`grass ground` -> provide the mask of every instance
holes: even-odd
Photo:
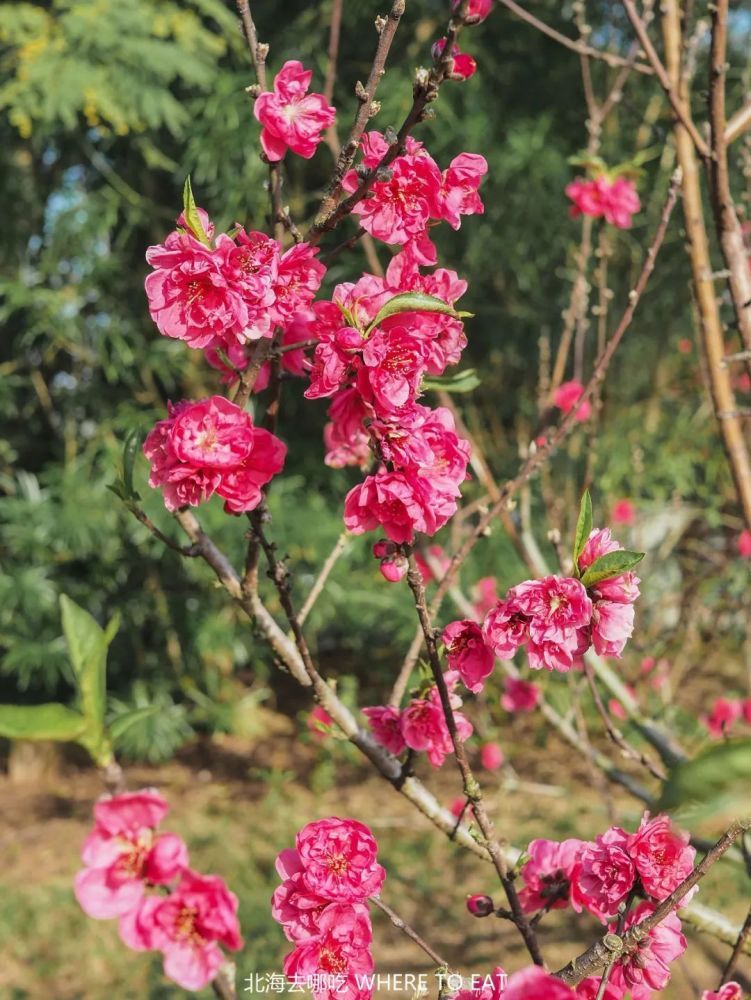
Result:
[[[463,900],[468,892],[496,891],[488,865],[449,842],[392,789],[350,757],[346,746],[314,748],[289,735],[253,746],[208,744],[193,748],[176,761],[158,768],[131,767],[128,771],[129,787],[158,786],[173,805],[166,827],[180,833],[189,844],[194,868],[223,875],[240,898],[245,947],[237,957],[239,996],[245,997],[244,980],[253,974],[279,971],[288,945],[270,914],[269,898],[277,882],[273,860],[302,824],[326,815],[347,815],[366,821],[375,831],[388,877],[382,895],[448,960],[466,973],[484,974],[498,963],[510,971],[527,964],[513,927],[493,918],[478,920],[467,916]],[[162,977],[158,957],[130,952],[119,943],[115,923],[88,920],[78,908],[71,891],[81,843],[89,827],[92,803],[101,790],[96,773],[69,765],[54,779],[24,784],[0,776],[0,999],[11,1000],[164,1000],[186,996]],[[608,824],[605,808],[586,767],[559,744],[528,748],[532,741],[520,737],[510,755],[519,778],[544,787],[503,788],[504,773],[485,776],[488,799],[499,831],[512,830],[517,845],[536,837],[591,836]],[[676,965],[671,985],[660,996],[666,1000],[689,1000],[716,983],[729,949],[713,940],[692,934],[686,959]],[[547,916],[540,935],[550,966],[562,965],[597,933],[591,919],[568,910]],[[427,958],[376,910],[374,917],[376,967],[382,973],[431,972]],[[740,922],[749,892],[737,870],[728,865],[717,868],[701,889],[704,900]],[[441,772],[424,775],[447,804],[456,795],[458,784],[449,763]],[[639,808],[630,800],[617,798],[613,803],[623,824],[638,822]]]

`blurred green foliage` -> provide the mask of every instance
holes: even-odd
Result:
[[[53,0],[45,4],[6,2],[0,9],[0,181],[6,196],[0,239],[0,420],[0,701],[65,701],[72,687],[56,608],[63,592],[104,622],[118,609],[124,623],[110,650],[111,711],[159,706],[126,734],[126,753],[153,759],[170,755],[194,730],[233,730],[236,704],[247,693],[266,698],[271,677],[293,711],[305,702],[270,670],[269,654],[210,579],[206,567],[162,548],[105,487],[114,479],[124,438],[163,415],[166,400],[202,396],[217,389],[217,375],[181,344],[160,337],[150,321],[143,292],[145,247],[161,240],[180,208],[183,180],[190,172],[197,198],[221,226],[267,224],[266,170],[258,156],[258,129],[245,88],[253,78],[233,7],[218,0]],[[464,37],[481,69],[469,84],[448,84],[420,134],[442,167],[461,150],[482,152],[489,162],[484,215],[436,233],[442,262],[470,280],[462,307],[473,311],[467,363],[477,367],[483,382],[472,398],[456,396],[472,431],[484,445],[499,478],[515,471],[519,445],[534,432],[540,337],[556,347],[573,277],[580,224],[569,219],[563,189],[573,172],[567,161],[586,144],[579,61],[501,9]],[[666,617],[658,559],[672,557],[677,575],[669,586],[701,594],[708,609],[729,609],[724,620],[729,636],[740,635],[737,605],[745,578],[737,567],[720,582],[736,527],[731,487],[702,384],[680,226],[675,220],[650,289],[606,386],[593,492],[601,523],[614,496],[634,498],[650,538],[626,540],[653,552],[644,563],[647,592],[636,649],[679,642],[687,603]],[[354,677],[367,699],[392,672],[415,628],[408,600],[381,581],[366,539],[353,540],[310,619],[310,632],[328,677]],[[323,405],[306,403],[294,383],[285,390],[280,434],[291,444],[287,473],[272,489],[273,535],[294,569],[296,594],[304,594],[340,532],[342,499],[354,476],[322,465]],[[270,42],[269,70],[294,57],[313,68],[319,90],[326,68],[329,3],[288,0],[256,5],[260,37]],[[411,77],[446,21],[444,0],[413,0],[396,37],[374,127],[398,125],[411,102]],[[602,155],[611,164],[663,143],[670,127],[665,110],[654,112],[655,84],[635,74],[603,133]],[[667,181],[670,152],[648,163],[640,188],[645,206],[632,232],[611,234],[611,330],[640,262]],[[341,134],[354,110],[354,81],[366,78],[375,41],[373,18],[385,5],[351,0],[346,5],[335,97]],[[579,431],[551,468],[549,484],[563,529],[571,531],[591,442]],[[298,221],[312,216],[332,163],[324,145],[310,163],[288,157],[285,198]],[[496,575],[503,589],[523,571],[508,539],[497,529],[466,570],[467,585],[481,575]],[[628,49],[629,34],[615,3],[588,4],[595,43]],[[241,563],[244,525],[210,502],[201,517],[222,546]],[[730,106],[740,99],[749,26],[741,18],[734,27]],[[145,482],[145,461],[138,459],[135,478],[148,514],[169,534],[177,529]],[[366,266],[359,248],[331,264],[326,287],[355,277]],[[571,34],[570,4],[541,0],[535,13]],[[532,523],[544,548],[547,525],[536,485],[531,496]],[[592,363],[596,320],[593,316],[583,360]],[[613,73],[600,64],[591,67],[601,89]],[[475,481],[465,491],[470,500],[481,492]],[[699,45],[699,74],[707,54]]]

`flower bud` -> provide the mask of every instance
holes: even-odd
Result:
[[[383,577],[389,582],[395,583],[400,581],[406,574],[408,567],[408,561],[402,556],[398,555],[394,557],[388,557],[382,560],[380,564],[380,571]]]
[[[478,918],[485,917],[493,913],[495,909],[494,903],[492,898],[484,894],[468,895],[466,903],[469,913]]]

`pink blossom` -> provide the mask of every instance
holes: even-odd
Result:
[[[600,1000],[599,994],[601,983],[601,974],[583,980],[575,989],[574,993],[577,1000]],[[606,986],[604,994],[601,995],[601,1000],[623,1000],[624,993],[622,989],[615,986],[609,981]]]
[[[482,627],[486,642],[498,658],[504,660],[512,659],[518,648],[527,641],[529,634],[529,617],[523,613],[512,589],[506,599],[498,602],[487,614]]]
[[[214,396],[195,403],[169,404],[169,417],[157,423],[145,440],[142,450],[151,464],[150,486],[163,488],[165,506],[172,511],[187,505],[196,506],[216,492],[225,499],[225,510],[235,513],[254,509],[262,499],[261,487],[267,483],[282,469],[287,447],[268,431],[255,427],[249,414],[222,396]]]
[[[741,716],[743,712],[741,703],[737,700],[731,700],[720,697],[715,700],[710,715],[703,720],[712,738],[721,739],[726,735],[734,724]]]
[[[565,414],[572,410],[584,392],[584,387],[580,382],[572,380],[561,384],[555,391],[553,395],[553,404]],[[576,410],[575,419],[579,422],[585,422],[591,416],[591,405],[589,401],[585,401]]]
[[[487,18],[493,7],[493,0],[470,0],[467,9],[465,20],[465,24],[479,23]],[[457,11],[461,4],[461,0],[451,0],[452,11]]]
[[[220,944],[232,950],[239,950],[242,946],[237,917],[238,900],[219,876],[203,876],[186,869],[177,887],[167,897],[151,896],[144,900],[129,928],[127,943],[136,948],[163,951],[165,975],[187,990],[201,990],[213,979],[224,959]]]
[[[474,58],[470,55],[459,50],[458,46],[454,45],[452,52],[452,59],[449,74],[450,79],[463,81],[468,79],[473,76],[477,69],[477,64]],[[446,46],[446,37],[437,40],[432,46],[431,53],[434,61],[438,61]]]
[[[333,397],[327,413],[330,419],[324,431],[324,439],[327,450],[325,461],[328,466],[339,468],[348,465],[365,466],[372,458],[369,435],[364,425],[364,420],[372,415],[372,408],[362,400],[360,393],[354,387],[337,392]]]
[[[332,817],[308,824],[296,836],[296,851],[306,886],[316,894],[331,901],[348,902],[362,901],[379,892],[385,877],[385,870],[376,862],[377,846],[376,841],[368,827],[355,820]]]
[[[373,706],[362,709],[363,714],[367,717],[372,731],[377,742],[395,755],[401,754],[406,748],[401,728],[401,712],[393,706]]]
[[[427,368],[422,344],[407,327],[397,327],[386,331],[377,328],[365,342],[362,351],[362,366],[359,370],[357,387],[365,400],[371,403],[380,414],[388,414],[403,407],[417,397],[421,379]]]
[[[627,641],[633,632],[634,620],[634,610],[633,605],[604,600],[595,602],[593,606],[591,638],[596,652],[600,655],[607,656],[620,657]]]
[[[275,299],[271,312],[271,318],[275,324],[283,326],[295,320],[302,311],[312,307],[313,299],[319,288],[326,272],[325,266],[315,258],[319,250],[305,242],[300,242],[291,247],[280,256],[277,275],[273,286]],[[315,315],[319,315],[318,309],[314,308]]]
[[[442,181],[438,199],[438,209],[440,217],[446,221],[455,229],[460,229],[461,215],[480,214],[484,213],[484,206],[478,193],[479,186],[488,169],[487,162],[482,155],[468,153],[462,153],[453,159],[448,168],[442,172]],[[456,68],[456,55],[453,63]]]
[[[290,980],[300,983],[309,983],[315,1000],[368,1000],[372,992],[363,980],[373,972],[373,960],[369,949],[372,933],[367,907],[358,903],[334,903],[325,907],[319,918],[316,936],[299,940],[294,951],[287,956],[284,963],[284,973]]]
[[[454,497],[431,489],[425,480],[419,480],[413,473],[401,472],[380,472],[368,477],[349,492],[345,500],[344,523],[348,530],[356,534],[382,527],[388,538],[399,544],[412,541],[415,530],[432,534],[448,520],[457,509]]]
[[[648,895],[659,901],[665,899],[692,872],[696,851],[689,843],[688,833],[679,833],[673,828],[670,818],[664,814],[651,819],[646,812],[637,831],[629,838],[627,850],[634,863],[644,889]]]
[[[581,840],[571,839],[560,842],[539,839],[531,841],[527,849],[528,858],[520,872],[524,885],[518,895],[524,912],[533,912],[544,908],[555,909],[564,908],[569,905],[571,890],[571,881],[579,853],[585,844]]]
[[[495,742],[489,742],[482,745],[480,749],[480,756],[482,767],[486,770],[492,771],[497,770],[503,765],[505,758],[503,751],[499,744]]]
[[[531,966],[507,977],[502,968],[497,967],[489,977],[482,977],[474,988],[461,990],[455,994],[453,1000],[574,1000],[574,994],[562,981],[539,967]]]
[[[190,233],[172,232],[162,244],[147,249],[146,258],[154,269],[144,282],[152,318],[163,335],[185,341],[190,347],[201,348],[242,343],[247,339],[246,329],[249,323],[249,313],[240,288],[233,282],[233,270],[230,260],[237,247],[227,236],[221,235],[213,249],[204,245]]]
[[[274,890],[272,901],[272,918],[282,925],[286,937],[291,941],[303,940],[317,935],[321,915],[324,909],[330,905],[330,901],[311,891],[305,883],[302,871],[298,870],[288,875],[284,864],[277,862],[277,869],[284,882]]]
[[[441,185],[441,175],[434,161],[420,143],[410,138],[406,142],[406,153],[396,157],[389,166],[390,179],[373,183],[370,189],[371,197],[363,199],[354,206],[353,212],[357,215],[363,228],[375,238],[391,244],[403,245],[424,236],[430,217],[436,217],[435,196]],[[364,134],[361,146],[365,166],[371,169],[377,166],[389,148],[382,135],[375,130]],[[352,193],[359,185],[360,179],[353,169],[344,176],[343,188]],[[423,262],[432,264],[434,257]]]
[[[401,728],[403,737],[407,746],[416,751],[426,751],[431,765],[437,768],[442,765],[447,755],[454,751],[437,687],[432,686],[426,698],[412,700],[401,714]],[[463,702],[454,692],[454,688],[459,678],[458,672],[448,670],[444,675],[449,693],[459,742],[464,742],[472,735],[473,726],[459,710]]]
[[[567,646],[575,646],[575,631],[589,624],[592,614],[592,603],[580,581],[570,577],[548,576],[536,581],[527,581],[513,588],[513,598],[522,613],[529,618],[529,631],[531,639],[536,643],[556,643]]]
[[[717,991],[704,991],[702,995],[702,1000],[743,1000],[743,992],[741,986],[736,982],[727,982]]]
[[[168,884],[189,864],[187,850],[182,840],[173,834],[156,834],[156,828],[169,810],[167,803],[156,791],[148,790],[134,793],[125,793],[98,802],[94,809],[95,822],[93,831],[86,838],[82,851],[83,868],[75,877],[75,892],[77,900],[86,914],[98,920],[124,916],[137,908],[143,898],[146,884]]]
[[[313,738],[320,742],[325,739],[327,734],[326,730],[333,725],[333,720],[327,711],[321,705],[315,705],[311,712],[307,715],[306,725]]]
[[[611,510],[611,519],[614,524],[632,525],[635,520],[636,512],[633,504],[629,499],[623,498],[615,502]]]
[[[255,118],[262,124],[261,144],[268,160],[272,162],[282,160],[288,149],[306,159],[312,157],[322,137],[322,132],[334,123],[336,111],[321,94],[307,94],[312,77],[312,71],[306,71],[300,62],[292,60],[286,62],[275,78],[273,92],[264,92],[256,98],[254,109]]]
[[[738,551],[741,557],[746,559],[751,558],[751,532],[747,529],[743,529],[738,537],[737,544]]]
[[[623,177],[610,181],[604,174],[594,179],[577,178],[566,187],[565,192],[573,202],[570,213],[573,219],[583,214],[597,218],[602,217],[618,228],[627,229],[632,226],[632,215],[640,210],[641,206],[634,182]]]
[[[493,670],[495,659],[493,652],[486,644],[480,627],[473,621],[465,620],[450,623],[443,631],[442,640],[446,648],[448,661],[450,668],[458,671],[466,687],[474,693],[482,691],[485,681]]]
[[[504,681],[504,692],[500,701],[502,707],[509,712],[532,712],[540,702],[541,692],[539,685],[516,678],[506,677]]]
[[[670,965],[686,950],[687,942],[681,931],[681,921],[672,911],[667,917],[645,935],[632,952],[623,957],[614,967],[611,978],[614,987],[619,988],[624,992],[631,991],[632,1000],[651,1000],[652,992],[664,989],[670,978]],[[654,912],[655,906],[645,901],[629,914],[625,922],[625,930],[640,923]],[[610,931],[615,933],[615,927],[611,926]]]
[[[583,844],[573,876],[574,887],[573,906],[579,912],[584,908],[604,922],[616,914],[620,905],[628,897],[636,878],[636,870],[628,849],[629,836],[622,828],[612,827],[602,835],[598,835],[593,843]]]

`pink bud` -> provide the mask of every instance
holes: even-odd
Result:
[[[487,895],[481,894],[475,894],[467,897],[466,905],[469,913],[476,917],[485,917],[493,913],[495,909],[493,899]]]
[[[744,558],[751,558],[751,531],[744,529],[740,534],[738,538],[737,545],[739,554]]]
[[[394,552],[395,548],[394,544],[383,539],[381,539],[372,546],[372,550],[373,556],[379,559],[383,559]]]
[[[490,742],[483,745],[481,749],[481,762],[483,767],[487,770],[497,770],[504,764],[504,754],[499,744],[494,742]]]
[[[388,582],[395,583],[400,581],[406,574],[408,567],[407,561],[404,557],[398,556],[396,557],[383,559],[380,564],[380,571],[382,575]]]

